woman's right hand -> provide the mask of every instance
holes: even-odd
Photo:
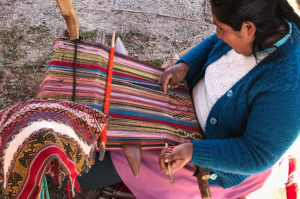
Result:
[[[191,143],[185,143],[178,145],[172,149],[170,147],[166,148],[163,148],[163,149],[159,157],[159,164],[161,169],[164,173],[169,174],[169,172],[167,164],[170,163],[171,169],[173,173],[174,173],[182,168],[188,163],[191,161],[193,153],[193,144]]]
[[[166,69],[160,77],[158,81],[158,83],[162,85],[162,89],[166,94],[168,89],[173,89],[178,87],[179,86],[179,82],[184,79],[187,74],[189,70],[189,69],[188,65],[184,62],[181,62],[177,64],[170,67]]]

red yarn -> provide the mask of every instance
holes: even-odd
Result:
[[[80,187],[80,185],[76,177],[75,182],[75,188],[76,192],[80,193],[82,191]]]
[[[68,194],[68,198],[71,199],[72,199],[70,192],[69,179],[68,177],[67,179],[67,189],[66,187]]]

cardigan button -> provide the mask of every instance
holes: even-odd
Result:
[[[232,89],[231,91],[230,89],[227,93],[227,97],[232,97],[233,93]]]
[[[211,118],[210,119],[210,124],[215,125],[217,123],[217,119],[213,117]]]
[[[210,177],[211,180],[216,180],[217,176],[217,174],[211,174]]]

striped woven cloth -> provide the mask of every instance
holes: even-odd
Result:
[[[122,144],[129,143],[141,143],[143,149],[158,148],[162,148],[166,142],[172,145],[197,139],[202,139],[202,135],[198,123],[189,91],[185,82],[181,82],[180,87],[165,94],[160,90],[160,86],[157,82],[164,69],[146,62],[120,54],[116,52],[114,59],[110,106],[109,113],[111,117],[107,129],[107,150],[114,150],[120,149]],[[109,48],[100,44],[85,42],[79,42],[78,49],[76,71],[76,102],[103,111],[103,105],[105,92],[106,78],[109,54]],[[47,99],[58,99],[71,100],[73,88],[73,74],[74,44],[65,38],[58,38],[55,43],[53,55],[50,62],[44,79],[41,85],[37,97]]]
[[[77,176],[83,172],[88,170],[94,162],[97,140],[108,120],[107,116],[101,112],[92,108],[67,101],[34,99],[22,104],[17,104],[6,109],[0,112],[0,124],[1,140],[0,144],[1,170],[1,182],[3,179],[3,192],[10,198],[36,198],[40,195],[42,181],[44,173],[51,173],[58,182],[67,176],[70,180],[73,188]]]

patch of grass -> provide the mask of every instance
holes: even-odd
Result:
[[[48,38],[50,33],[50,29],[45,25],[39,25],[37,26],[28,26],[26,30],[25,35],[29,36],[32,41],[36,41],[33,43],[37,43],[35,44],[40,45],[40,43],[44,38]]]
[[[45,43],[50,34],[50,29],[45,25],[30,25],[26,18],[21,18],[14,21],[11,26],[0,30],[0,42],[2,45],[1,51],[4,58],[12,61],[13,62],[24,58],[28,55],[27,50],[29,50],[28,46],[33,46],[38,49],[42,47]],[[3,60],[2,63],[3,65]]]
[[[33,65],[27,62],[21,67],[24,72],[27,73],[32,72],[32,71],[34,67]]]
[[[96,38],[97,32],[98,31],[95,30],[91,31],[80,31],[80,36],[82,36],[84,40],[91,41],[92,41]]]
[[[48,56],[43,56],[40,58],[39,59],[36,64],[37,68],[40,69],[46,69],[48,64],[50,60],[50,55],[46,55]]]
[[[8,68],[12,66],[12,62],[10,60],[6,59],[0,59],[0,67],[7,68]]]
[[[4,102],[0,101],[0,110],[3,110],[6,106],[6,104]],[[0,193],[0,199],[1,197],[2,193],[1,195]]]
[[[163,65],[164,61],[163,59],[155,59],[151,60],[147,60],[145,61],[159,66]]]
[[[44,25],[32,26],[27,22],[26,18],[21,18],[21,19],[14,21],[13,24],[5,29],[0,30],[0,34],[1,54],[3,55],[0,59],[0,81],[1,85],[0,98],[0,109],[7,107],[17,102],[27,100],[35,97],[39,87],[39,85],[42,80],[48,62],[49,62],[51,54],[46,53],[40,48],[44,48],[45,44],[49,39],[50,29]],[[32,49],[39,54],[27,53],[25,52]],[[33,58],[29,58],[30,54]]]
[[[9,100],[13,100],[17,98],[18,96],[18,90],[14,89],[11,89],[10,92],[5,92],[2,96],[3,98]]]
[[[44,34],[42,33],[46,34],[44,33],[48,34],[50,30],[47,26],[43,25],[38,25],[40,26],[30,26],[26,32],[26,34]]]
[[[2,30],[0,31],[0,35],[1,43],[3,44],[3,48],[2,52],[4,56],[4,57],[8,58],[12,60],[18,60],[16,59],[22,58],[26,56],[26,51],[20,47],[20,43],[25,40],[24,39],[23,32],[17,25],[13,25],[13,26],[6,30]]]
[[[23,64],[24,65],[18,66],[20,73],[22,73],[26,76],[31,75],[38,75],[36,74],[43,75],[40,73],[42,73],[46,70],[48,62],[49,62],[50,58],[49,54],[48,56],[41,56],[37,61],[33,62],[28,62],[28,61]]]
[[[1,82],[4,77],[4,73],[1,69],[0,72],[0,84]]]

